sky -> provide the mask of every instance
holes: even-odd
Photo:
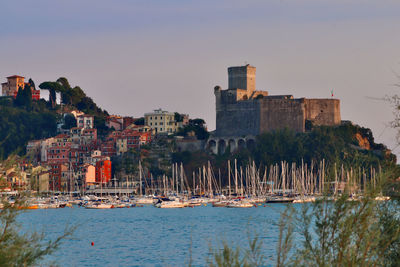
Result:
[[[4,82],[7,76],[16,74],[31,78],[38,84],[44,81],[54,81],[60,77],[66,77],[74,87],[78,85],[102,107],[112,114],[126,115],[138,117],[157,108],[189,114],[193,118],[204,118],[210,131],[215,129],[215,101],[213,89],[216,84],[226,89],[228,80],[227,67],[248,64],[257,67],[256,86],[258,90],[268,90],[270,94],[291,94],[295,97],[320,98],[330,98],[332,89],[335,97],[341,100],[341,118],[372,129],[376,140],[383,143],[400,156],[400,148],[396,144],[396,131],[389,126],[393,116],[393,106],[381,99],[398,93],[399,88],[393,85],[400,82],[400,36],[400,1],[388,0],[248,0],[244,1],[192,0],[59,0],[0,0],[0,81]]]

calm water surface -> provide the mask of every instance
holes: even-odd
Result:
[[[281,213],[285,207],[282,203],[254,208],[244,209],[212,208],[211,206],[179,209],[158,209],[151,206],[147,206],[140,208],[100,210],[91,210],[77,207],[61,209],[35,210],[24,213],[19,217],[24,229],[36,229],[53,238],[63,233],[66,225],[79,225],[72,238],[65,241],[58,251],[48,259],[62,266],[184,266],[189,262],[191,246],[192,250],[192,258],[194,266],[205,266],[210,246],[220,246],[222,239],[235,246],[247,247],[248,241],[248,231],[257,233],[262,238],[264,245],[263,250],[272,265],[275,257],[275,252],[279,231],[277,224]],[[95,246],[90,246],[93,241]]]

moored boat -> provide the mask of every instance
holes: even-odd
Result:
[[[216,201],[218,202],[213,202],[212,205],[214,207],[225,207],[231,202],[227,201]]]
[[[87,209],[110,209],[114,208],[114,205],[113,204],[103,203],[92,203],[94,204],[89,204],[84,207]]]
[[[187,207],[187,204],[185,202],[177,200],[171,201],[162,201],[161,199],[156,203],[154,205],[155,207],[160,208],[182,208]]]
[[[229,203],[225,206],[228,208],[250,208],[254,206],[255,205],[251,203],[246,201],[234,201]]]
[[[269,198],[268,196],[265,202],[268,203],[292,203],[294,201],[294,197],[280,196],[270,196]]]

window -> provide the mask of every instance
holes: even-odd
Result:
[[[160,125],[163,125],[163,122],[160,122]]]
[[[157,125],[157,122],[155,122],[155,125]]]

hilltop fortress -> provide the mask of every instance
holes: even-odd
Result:
[[[267,91],[260,91],[256,90],[256,68],[249,65],[244,66],[232,67],[228,67],[228,89],[222,90],[220,86],[215,86],[214,91],[216,102],[216,129],[214,133],[207,142],[207,147],[215,153],[224,151],[228,145],[232,151],[239,147],[251,145],[254,141],[255,136],[263,133],[277,130],[287,128],[297,132],[304,132],[306,129],[306,121],[315,125],[326,125],[333,126],[341,123],[340,106],[340,99],[317,99],[295,98],[291,95],[274,95],[270,96]]]

